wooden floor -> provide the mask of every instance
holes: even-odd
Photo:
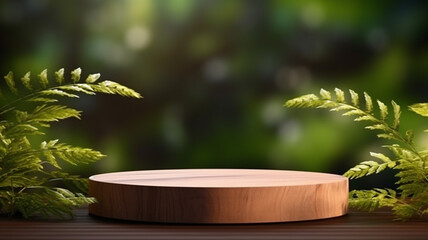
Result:
[[[61,221],[50,221],[17,219],[0,217],[0,239],[10,240],[17,239],[57,240],[62,239],[98,239],[102,240],[113,239],[181,239],[185,240],[202,239],[261,239],[265,240],[276,239],[308,239],[312,240],[321,239],[401,239],[405,240],[418,239],[428,240],[428,220],[414,220],[406,222],[391,221],[393,218],[388,210],[370,213],[352,211],[347,215],[342,217],[324,220],[285,223],[238,225],[187,225],[153,224],[105,219],[88,215],[87,209],[80,209],[76,211],[76,216],[73,220]]]

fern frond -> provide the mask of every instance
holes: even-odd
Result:
[[[373,109],[373,105],[371,96],[369,96],[365,91],[364,94],[366,106],[366,112],[368,113],[372,113]]]
[[[71,94],[67,92],[57,89],[49,89],[47,90],[41,91],[40,90],[39,95],[54,96],[66,97],[75,98],[79,98],[79,96],[74,94]],[[30,98],[26,101],[30,101],[34,98]]]
[[[379,138],[387,139],[388,140],[392,140],[401,141],[401,139],[396,137],[394,134],[388,133],[384,133],[380,134],[375,135]]]
[[[81,76],[81,69],[77,68],[71,72],[71,83],[65,85],[64,73],[64,69],[60,69],[54,73],[57,86],[49,86],[48,74],[46,69],[41,72],[38,76],[39,80],[39,85],[43,88],[34,90],[31,83],[30,73],[25,74],[23,78],[22,77],[23,85],[31,92],[21,96],[15,100],[0,107],[0,115],[4,114],[16,108],[16,106],[23,102],[42,102],[49,103],[58,101],[59,97],[63,97],[78,98],[79,96],[71,92],[74,92],[95,95],[96,92],[111,94],[117,94],[123,96],[137,98],[142,98],[142,96],[137,92],[129,88],[112,81],[107,80],[99,83],[95,83],[100,77],[100,73],[93,74],[89,74],[84,83],[79,83]],[[5,77],[6,82],[13,93],[18,94],[13,77],[13,72],[9,72]]]
[[[400,170],[395,176],[400,179],[395,183],[397,184],[401,184],[413,182],[417,183],[421,183],[428,182],[426,178],[426,174],[423,169],[424,163],[420,161],[419,161],[398,160],[399,164],[395,167],[395,169]]]
[[[75,118],[80,119],[80,111],[57,103],[62,97],[79,98],[78,94],[95,95],[96,92],[112,94],[117,94],[128,97],[141,98],[140,94],[131,89],[112,81],[96,82],[100,77],[99,73],[89,75],[83,83],[78,83],[81,79],[81,69],[77,68],[71,72],[71,79],[68,84],[64,76],[64,68],[55,71],[55,82],[50,83],[46,69],[37,75],[38,79],[32,82],[30,72],[26,72],[17,88],[13,76],[13,72],[9,72],[4,78],[9,89],[14,95],[12,100],[5,97],[11,95],[0,96],[0,150],[0,214],[21,214],[25,217],[36,215],[47,217],[68,217],[72,215],[72,208],[96,202],[94,198],[86,197],[88,186],[88,180],[62,171],[61,166],[65,163],[74,165],[91,163],[105,157],[101,152],[86,148],[72,146],[55,140],[45,141],[35,144],[33,139],[28,136],[39,134],[44,134],[43,127],[49,127],[51,122],[55,122],[67,118]],[[59,181],[65,188],[56,187]],[[20,85],[24,91],[17,91]]]
[[[335,112],[345,110],[352,110],[356,109],[354,107],[350,105],[344,104],[339,103],[337,107],[332,107],[334,108],[330,109],[330,111],[334,111]]]
[[[396,217],[395,220],[401,220],[403,221],[408,219],[416,215],[419,215],[419,213],[418,209],[417,209],[410,204],[404,203],[398,203],[393,206],[392,209],[393,210]]]
[[[71,73],[71,78],[73,83],[77,83],[80,79],[81,72],[81,68],[78,68],[74,70]]]
[[[47,88],[47,87],[49,84],[47,73],[47,69],[43,70],[38,76],[40,81],[38,82],[41,84],[42,88]]]
[[[30,76],[30,72],[27,72],[21,79],[21,81],[24,87],[31,91],[32,90],[33,90],[31,83]]]
[[[117,83],[108,80],[104,80],[106,81],[101,82],[97,85],[90,86],[95,90],[95,91],[103,93],[112,94],[118,94],[122,96],[129,97],[138,98],[142,98],[142,96],[137,92],[131,89]]]
[[[38,135],[43,135],[43,132],[39,131],[40,130],[36,127],[30,124],[24,124],[26,123],[22,124],[18,124],[14,125],[6,130],[4,134],[6,136],[9,138],[18,138],[23,136]]]
[[[397,189],[401,191],[401,194],[403,198],[414,197],[416,197],[421,194],[425,194],[428,193],[428,184],[423,184],[412,182],[410,183],[408,183],[400,185]]]
[[[367,117],[366,113],[361,110],[357,109],[353,109],[353,110],[348,111],[342,114],[342,116],[353,116],[357,115],[358,116],[365,115]]]
[[[363,115],[363,116],[358,117],[353,120],[357,122],[362,121],[372,121],[373,119],[373,117],[367,115]]]
[[[393,107],[394,119],[392,127],[394,129],[398,129],[400,122],[401,113],[400,106],[393,101],[391,101],[391,103]]]
[[[406,141],[409,143],[413,143],[413,141],[414,135],[413,130],[407,130],[405,136]]]
[[[371,130],[378,130],[382,132],[376,135],[380,138],[402,142],[410,147],[411,142],[409,137],[405,138],[398,132],[401,114],[400,106],[393,101],[391,102],[394,114],[394,119],[391,125],[387,122],[388,114],[388,108],[381,100],[376,100],[379,108],[379,119],[372,114],[373,108],[372,98],[366,93],[364,93],[365,102],[366,102],[365,110],[359,108],[359,96],[355,91],[349,90],[351,97],[351,103],[347,103],[343,91],[337,88],[335,90],[336,100],[327,100],[329,96],[329,92],[323,89],[319,92],[322,93],[321,98],[313,94],[305,95],[294,99],[288,100],[285,104],[286,107],[319,108],[330,108],[330,111],[346,111],[341,115],[346,116],[355,116],[354,121],[366,121],[372,123],[365,128]]]
[[[364,127],[367,129],[372,130],[376,130],[389,131],[388,126],[384,124],[373,124],[375,125],[371,125]]]
[[[331,100],[331,93],[328,91],[324,89],[322,89],[320,90],[320,94],[322,98],[322,99],[327,100]]]
[[[27,100],[27,102],[34,102],[47,103],[51,103],[58,102],[58,100],[57,99],[42,97],[35,97],[37,98],[32,98]]]
[[[359,96],[356,92],[351,89],[348,91],[350,92],[352,105],[357,108],[359,107]]]
[[[418,154],[412,151],[397,144],[392,144],[394,145],[384,145],[383,147],[387,148],[392,151],[395,156],[399,159],[404,159],[412,161],[418,159]]]
[[[409,107],[410,110],[422,116],[427,117],[428,117],[428,103],[418,103],[410,106]]]
[[[354,121],[363,121],[372,122],[372,124],[366,127],[366,129],[373,130],[379,130],[383,132],[377,136],[380,138],[385,138],[399,141],[403,140],[400,135],[396,130],[399,126],[401,112],[400,110],[400,106],[394,102],[392,103],[394,114],[394,121],[392,125],[389,125],[386,121],[388,114],[388,108],[384,103],[377,99],[379,110],[379,119],[372,114],[373,108],[372,98],[364,91],[365,104],[365,111],[359,107],[359,95],[351,89],[349,90],[351,102],[347,104],[344,93],[341,89],[336,88],[335,90],[336,100],[332,100],[330,92],[323,89],[320,92],[320,97],[313,94],[305,95],[294,99],[288,100],[285,104],[286,107],[308,108],[330,108],[330,111],[345,111],[341,116],[355,116]]]
[[[32,187],[34,188],[28,189],[34,191],[30,193],[23,192],[17,195],[14,200],[14,205],[24,217],[28,217],[36,214],[40,214],[43,216],[56,216],[60,218],[64,218],[73,216],[72,208],[78,207],[95,202],[95,198],[86,197],[82,194],[77,193],[73,193],[65,189],[59,188],[54,188],[40,187],[36,188]]]
[[[55,76],[56,82],[59,84],[57,85],[62,85],[64,81],[64,68],[63,68],[59,69],[59,70],[55,72]]]
[[[309,95],[304,95],[300,97],[289,100],[284,104],[285,107],[294,108],[303,108],[318,107],[322,105],[323,101],[320,101],[319,97],[313,94],[307,94]]]
[[[43,123],[57,121],[68,118],[73,117],[79,119],[80,119],[80,113],[82,112],[75,109],[60,105],[42,105],[37,107],[36,107],[32,113],[28,115],[28,118],[24,121],[30,122]]]
[[[94,74],[90,74],[86,79],[85,82],[91,84],[95,82],[100,78],[100,74],[98,73]]]
[[[377,101],[379,108],[380,112],[380,116],[381,120],[385,120],[387,118],[388,114],[388,108],[384,103],[379,100],[377,100]]]
[[[375,189],[373,190],[354,190],[350,192],[349,205],[350,207],[355,208],[361,210],[369,211],[370,212],[382,207],[392,207],[396,204],[398,200],[392,195],[395,195],[395,191],[390,189],[389,190],[379,189]]]
[[[49,173],[49,174],[51,178],[47,181],[49,182],[53,182],[60,181],[69,189],[86,194],[88,193],[88,179],[86,178],[81,178],[80,176],[76,175],[71,175],[65,172],[59,171],[53,171]]]
[[[10,71],[5,77],[4,75],[4,80],[5,78],[6,83],[9,88],[14,94],[18,94],[18,91],[15,85],[14,77],[13,72]]]
[[[73,165],[92,163],[106,156],[97,151],[87,148],[76,147],[62,143],[57,144],[58,140],[53,140],[48,142],[45,141],[41,143],[40,148],[40,152],[47,160],[51,165],[57,168],[60,168],[58,163],[57,163],[56,159],[59,159]]]
[[[371,152],[370,153],[371,156],[381,160],[386,163],[390,163],[393,162],[390,158],[381,153],[377,153]]]
[[[344,176],[349,178],[351,179],[355,179],[370,175],[379,173],[387,168],[393,168],[396,166],[396,162],[389,160],[390,161],[386,161],[382,160],[384,161],[384,163],[380,163],[373,161],[364,161],[353,167],[346,172],[345,171]],[[378,153],[372,153],[372,156],[383,159],[383,157],[387,158],[385,159],[390,159],[388,158],[382,154],[380,154],[382,157],[379,156]]]
[[[72,85],[67,85],[61,86],[56,89],[58,89],[66,91],[70,91],[81,92],[90,95],[95,95],[95,93],[92,88],[88,85],[82,85],[85,87],[81,87],[83,86],[79,84],[76,84]]]
[[[370,155],[379,161],[364,161],[349,169],[344,175],[350,179],[359,178],[373,174],[379,173],[387,168],[391,168],[398,171],[395,176],[399,179],[396,183],[398,192],[390,189],[356,190],[350,192],[349,205],[351,207],[363,210],[372,211],[380,207],[391,207],[398,220],[405,220],[414,216],[428,215],[428,149],[417,150],[413,142],[414,135],[412,130],[407,130],[404,135],[398,131],[400,123],[401,113],[401,107],[395,102],[391,100],[392,112],[392,117],[388,116],[388,106],[378,99],[377,104],[379,110],[377,114],[373,113],[374,108],[371,96],[364,92],[365,105],[365,109],[359,108],[359,95],[352,90],[349,90],[350,98],[350,104],[346,101],[344,92],[336,87],[335,92],[335,100],[331,98],[331,94],[327,91],[321,88],[320,97],[310,94],[287,101],[285,107],[299,107],[330,108],[330,111],[343,111],[342,116],[353,116],[355,121],[359,122],[363,121],[369,123],[364,129],[379,131],[377,137],[383,139],[392,140],[396,142],[391,145],[385,145],[393,154],[395,158],[391,158],[383,154],[370,152]],[[410,110],[422,116],[428,117],[428,103],[420,103],[409,106]]]
[[[344,92],[340,89],[336,88],[334,89],[335,93],[337,102],[342,103],[346,102],[345,101],[345,99]]]

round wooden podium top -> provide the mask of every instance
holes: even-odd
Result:
[[[249,169],[177,169],[175,170],[156,170],[134,171],[120,172],[101,174],[92,176],[88,179],[94,181],[114,184],[162,187],[180,187],[203,188],[226,188],[265,187],[290,186],[322,184],[346,180],[343,176],[331,174],[314,172],[275,170]]]
[[[336,217],[346,214],[348,202],[348,179],[342,176],[323,173],[278,170],[234,169],[179,169],[175,170],[155,170],[120,172],[95,175],[89,178],[89,195],[95,197],[99,202],[89,205],[89,213],[98,216],[120,219],[151,222],[182,223],[258,223],[310,220]]]

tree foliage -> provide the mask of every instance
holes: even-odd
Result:
[[[45,134],[44,129],[49,127],[50,123],[69,118],[75,118],[80,119],[81,112],[59,103],[62,98],[78,98],[80,94],[94,95],[98,93],[117,94],[128,97],[141,98],[140,94],[129,88],[108,80],[96,83],[101,74],[90,74],[85,81],[81,81],[81,69],[77,68],[71,72],[71,79],[67,81],[64,77],[64,68],[55,72],[55,80],[49,80],[47,69],[37,75],[38,80],[33,80],[29,71],[17,81],[11,71],[4,77],[7,88],[1,90],[0,103],[0,214],[7,214],[11,215],[20,214],[25,217],[36,215],[44,217],[58,217],[62,218],[72,216],[72,208],[95,202],[95,198],[87,197],[87,179],[72,175],[62,170],[61,165],[67,163],[74,165],[92,163],[104,157],[102,153],[91,149],[73,146],[61,142],[57,139],[44,141],[38,143],[32,140],[32,136]]]
[[[375,159],[361,162],[347,171],[344,176],[353,179],[379,173],[388,168],[398,170],[396,183],[398,186],[396,190],[375,188],[371,190],[354,190],[350,192],[349,205],[358,209],[372,211],[380,207],[391,207],[398,219],[404,220],[414,216],[428,215],[428,146],[420,150],[416,149],[413,139],[413,133],[411,129],[403,133],[399,130],[401,111],[401,107],[392,100],[389,106],[377,99],[377,107],[369,94],[364,93],[364,104],[361,103],[359,95],[354,90],[349,90],[349,100],[346,100],[345,92],[336,88],[333,94],[321,88],[320,95],[310,94],[289,100],[285,103],[285,107],[296,108],[327,108],[331,111],[341,111],[343,116],[353,116],[354,121],[367,123],[366,129],[377,131],[377,138],[392,140],[393,144],[384,145],[391,153],[392,158],[380,153],[369,153]],[[409,110],[428,118],[428,103],[419,103],[410,106]]]

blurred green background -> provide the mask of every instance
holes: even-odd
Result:
[[[426,126],[426,120],[406,110],[406,106],[412,103],[428,101],[428,1],[334,1],[182,0],[133,0],[39,1],[1,0],[0,5],[0,29],[1,72],[4,76],[11,69],[19,76],[30,70],[34,75],[47,68],[52,77],[54,71],[62,67],[68,72],[80,66],[85,74],[100,72],[103,79],[110,79],[135,89],[144,95],[144,100],[127,99],[116,96],[82,96],[80,100],[71,100],[69,104],[83,111],[82,121],[69,120],[53,125],[47,139],[59,138],[64,142],[100,150],[109,156],[95,164],[78,168],[65,167],[84,176],[102,172],[129,170],[173,168],[267,168],[330,172],[341,174],[360,161],[369,159],[369,151],[385,152],[373,133],[363,130],[361,125],[326,111],[285,109],[281,106],[286,100],[307,93],[318,92],[321,87],[331,90],[335,87],[346,89],[351,88],[360,93],[364,91],[386,103],[393,99],[403,108],[402,129],[412,128],[417,131]],[[394,174],[386,172],[379,177],[367,177],[366,183],[387,179]],[[416,133],[417,142],[428,144],[427,135]]]

